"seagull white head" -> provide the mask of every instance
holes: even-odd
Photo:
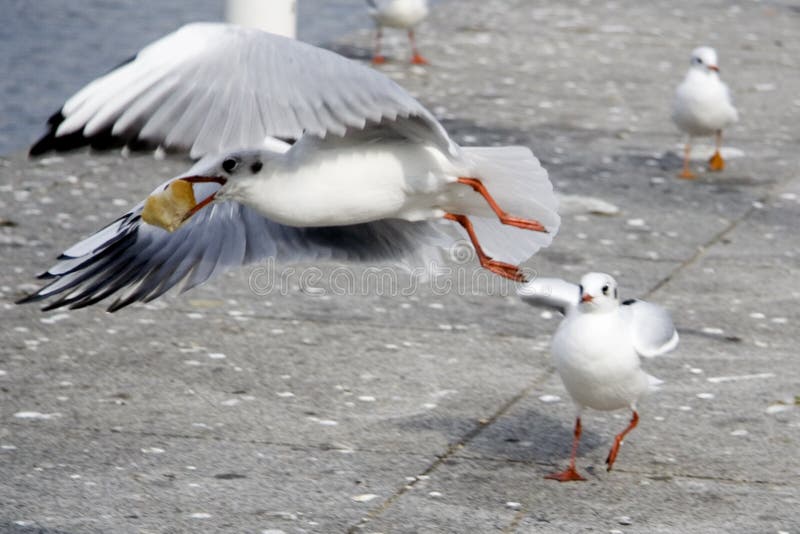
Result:
[[[693,50],[691,57],[691,64],[692,68],[707,72],[719,72],[717,53],[713,48],[706,46],[702,46]]]
[[[221,156],[209,156],[202,159],[189,170],[186,175],[171,181],[161,186],[146,199],[142,216],[145,222],[168,230],[174,231],[201,209],[214,201],[225,200],[235,185],[262,172],[270,159],[277,156],[278,152],[254,149],[237,151]]]
[[[610,275],[603,273],[593,273],[585,274],[581,279],[580,288],[580,303],[579,308],[585,312],[607,312],[616,309],[619,305],[619,301],[618,286],[616,280]]]

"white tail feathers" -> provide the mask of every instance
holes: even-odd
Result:
[[[538,221],[547,228],[547,233],[526,230],[503,224],[480,195],[467,195],[459,199],[464,214],[470,217],[479,241],[487,255],[497,260],[517,265],[534,255],[540,248],[548,246],[558,231],[560,218],[557,212],[558,202],[546,172],[529,148],[520,146],[503,147],[463,147],[465,156],[471,164],[472,177],[480,179],[500,207],[510,215]]]

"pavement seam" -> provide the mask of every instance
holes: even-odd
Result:
[[[302,445],[297,443],[251,439],[231,439],[223,436],[213,435],[206,435],[202,436],[187,434],[164,432],[129,430],[112,430],[90,427],[74,427],[70,429],[62,429],[61,432],[75,436],[79,436],[83,433],[91,433],[101,435],[105,433],[134,436],[170,439],[207,440],[223,443],[259,445],[281,447],[294,450],[329,452],[349,451],[380,455],[419,457],[424,457],[426,453],[422,451],[385,450],[368,448],[344,447],[319,443],[315,444]],[[29,428],[29,425],[12,421],[7,426],[21,428]]]
[[[479,420],[477,425],[463,436],[458,442],[450,444],[444,452],[440,455],[421,473],[415,476],[414,480],[405,484],[381,503],[378,507],[373,509],[354,525],[347,530],[347,534],[355,534],[370,521],[379,517],[385,512],[397,501],[412,489],[420,481],[420,477],[428,476],[460,450],[506,413],[521,400],[529,395],[531,391],[551,377],[556,370],[549,368],[534,381],[508,400],[488,418]]]
[[[751,217],[753,213],[757,212],[760,208],[756,207],[756,202],[766,206],[774,195],[779,187],[785,186],[789,179],[782,182],[774,182],[763,195],[757,198],[746,211],[737,218],[731,221],[728,225],[706,242],[698,246],[695,252],[691,256],[681,263],[667,275],[658,282],[648,291],[642,296],[646,297],[650,297],[671,281],[675,277],[685,269],[695,263],[706,254],[706,252],[716,245],[728,235],[738,228],[739,225]]]

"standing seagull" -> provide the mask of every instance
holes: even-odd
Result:
[[[728,86],[720,80],[716,51],[712,48],[704,46],[695,49],[691,56],[691,65],[683,81],[677,88],[673,103],[672,118],[678,128],[688,134],[684,152],[684,165],[679,177],[692,180],[696,177],[689,168],[692,137],[716,135],[716,151],[709,161],[709,170],[720,171],[724,169],[724,161],[720,153],[722,130],[738,121],[738,114],[732,103]]]
[[[608,471],[612,468],[623,438],[638,424],[637,401],[662,382],[641,369],[639,356],[652,357],[669,352],[677,346],[679,339],[668,312],[659,306],[638,300],[627,300],[620,305],[617,282],[610,275],[602,273],[590,273],[584,275],[579,286],[557,279],[535,279],[519,289],[518,293],[523,300],[533,305],[556,309],[565,315],[553,338],[552,353],[555,365],[563,383],[576,405],[577,411],[570,465],[565,471],[551,474],[545,477],[563,482],[585,480],[576,470],[575,463],[581,432],[581,412],[587,407],[604,411],[629,408],[633,414],[629,425],[617,435],[606,460]]]
[[[427,0],[367,0],[370,15],[375,21],[377,26],[376,33],[376,41],[373,59],[373,64],[380,64],[385,63],[386,59],[381,53],[382,35],[383,27],[406,29],[412,53],[411,63],[423,65],[428,63],[426,59],[420,55],[416,45],[414,27],[427,17],[429,11]]]
[[[558,228],[557,202],[546,173],[529,149],[522,147],[459,147],[429,111],[385,75],[330,52],[283,37],[229,25],[189,25],[146,48],[131,62],[94,81],[71,98],[50,122],[50,131],[31,149],[32,154],[84,145],[159,145],[200,154],[231,146],[239,148],[204,157],[187,172],[162,184],[145,200],[100,231],[68,249],[44,276],[52,282],[21,301],[28,302],[62,295],[47,308],[87,306],[126,288],[130,291],[111,305],[111,311],[136,301],[150,301],[185,279],[184,291],[229,268],[272,257],[285,261],[324,259],[408,263],[409,258],[430,260],[430,249],[451,245],[456,238],[441,231],[451,227],[471,240],[481,266],[503,277],[522,280],[518,264],[549,244]],[[272,149],[256,148],[265,136],[298,138],[292,146],[272,142]]]

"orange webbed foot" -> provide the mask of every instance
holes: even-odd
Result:
[[[518,267],[514,265],[492,259],[487,259],[482,262],[482,266],[488,270],[505,278],[518,282],[525,282],[526,280],[524,276]]]
[[[717,172],[721,171],[725,168],[725,163],[718,149],[709,160],[709,170]]]
[[[570,466],[570,467],[563,471],[549,474],[543,478],[551,480],[556,480],[560,482],[579,481],[586,481],[586,479],[580,475],[577,471],[574,466]]]
[[[372,64],[377,65],[385,64],[387,60],[385,56],[381,55],[377,55],[372,58]]]
[[[680,173],[678,175],[679,178],[688,180],[692,180],[696,179],[696,175],[688,169],[685,169]]]
[[[411,63],[415,65],[428,65],[429,63],[424,57],[419,54],[414,54],[411,59]]]

